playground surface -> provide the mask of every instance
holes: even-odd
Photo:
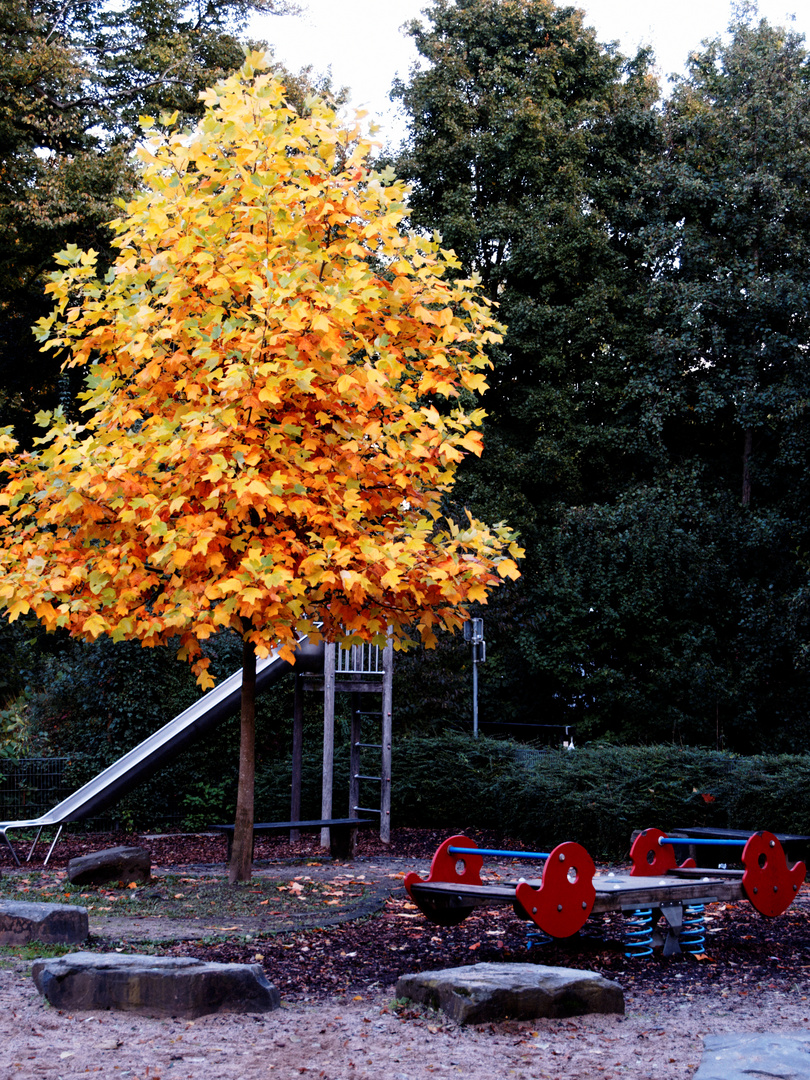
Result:
[[[224,926],[199,917],[148,918],[103,911],[91,917],[92,947],[261,963],[282,994],[283,1009],[262,1017],[212,1016],[191,1023],[108,1013],[65,1015],[43,1004],[30,981],[26,960],[0,960],[0,1074],[24,1078],[102,1075],[198,1079],[245,1076],[318,1077],[324,1080],[384,1076],[392,1080],[465,1075],[471,1080],[497,1075],[568,1080],[589,1075],[608,1078],[688,1080],[699,1066],[703,1036],[738,1032],[785,1033],[810,1030],[810,905],[804,895],[779,919],[763,919],[746,904],[717,904],[708,908],[706,959],[677,957],[628,962],[622,950],[601,942],[576,952],[560,942],[526,951],[526,926],[507,909],[478,911],[458,927],[442,929],[427,923],[408,901],[400,884],[406,870],[426,870],[431,853],[447,833],[400,830],[388,852],[364,836],[357,859],[336,865],[318,854],[312,837],[295,849],[273,840],[257,844],[257,879],[312,891],[324,913],[311,916],[312,902],[296,922],[285,905],[281,916],[236,916]],[[399,973],[495,960],[527,961],[597,970],[621,983],[626,993],[626,1016],[595,1016],[460,1028],[439,1015],[393,1002],[393,984]],[[151,849],[159,887],[162,875],[179,872],[191,883],[222,873],[223,839],[105,837],[70,838],[56,847],[56,873],[83,844],[142,843]],[[369,913],[358,918],[357,904],[365,904]]]

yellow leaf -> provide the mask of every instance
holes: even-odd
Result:
[[[8,609],[8,616],[9,622],[14,622],[21,615],[26,615],[31,610],[29,604],[24,600],[17,600]]]
[[[94,640],[108,630],[108,625],[105,619],[98,614],[94,614],[84,622],[82,629],[85,635]]]

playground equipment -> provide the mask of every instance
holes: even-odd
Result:
[[[390,842],[393,656],[393,639],[390,631],[385,649],[366,643],[345,647],[329,644],[325,646],[322,674],[314,676],[304,674],[296,676],[293,733],[291,819],[300,820],[304,700],[304,691],[315,691],[323,694],[323,761],[321,818],[332,819],[335,711],[336,693],[349,693],[351,706],[350,755],[349,818],[358,818],[369,814],[380,815],[379,835],[383,843]],[[328,827],[324,826],[321,836],[321,846],[330,846]],[[378,704],[363,707],[363,702],[369,702],[369,695],[376,695]],[[372,735],[364,737],[364,726],[367,733],[372,724]],[[371,785],[373,794],[365,795]],[[299,838],[292,831],[291,840]]]
[[[370,813],[380,814],[380,838],[387,843],[390,838],[392,675],[393,644],[390,638],[385,651],[370,645],[345,647],[310,643],[306,635],[299,636],[294,667],[274,651],[266,658],[257,660],[256,688],[259,693],[288,673],[295,673],[295,692],[291,823],[265,823],[263,830],[289,827],[293,840],[308,823],[300,821],[303,709],[303,688],[322,691],[324,699],[324,757],[322,818],[333,822],[322,829],[321,843],[331,848],[330,827],[338,829],[337,847],[342,853],[342,819],[334,819],[331,813],[335,690],[351,692],[353,706],[349,819]],[[238,711],[242,680],[241,668],[45,814],[31,819],[0,822],[0,833],[18,866],[20,861],[8,835],[12,831],[37,830],[26,861],[30,860],[45,827],[58,827],[44,862],[46,866],[66,822],[84,820],[100,814],[184,750],[189,744]],[[373,715],[380,716],[380,744],[361,742],[361,718]],[[359,805],[361,780],[379,782],[379,809]],[[359,755],[369,748],[381,751],[379,775],[364,775]],[[360,695],[370,692],[381,694],[381,707],[375,711],[359,709]]]
[[[44,827],[59,826],[45,860],[47,864],[65,823],[85,819],[98,815],[171,760],[191,743],[238,710],[241,692],[242,672],[238,670],[188,708],[49,811],[35,819],[0,822],[0,832],[17,864],[19,860],[9,838],[11,830],[38,830],[26,860],[29,862]],[[292,670],[292,666],[274,651],[266,658],[257,661],[256,691],[261,691]],[[323,646],[310,644],[306,636],[301,636],[296,651],[296,670],[319,670],[323,665]]]
[[[636,839],[630,852],[632,867],[628,874],[609,873],[596,875],[593,860],[581,844],[566,841],[547,853],[481,848],[463,834],[450,837],[435,852],[427,880],[412,872],[403,881],[408,894],[428,920],[442,926],[458,925],[477,907],[510,904],[519,917],[530,921],[551,938],[567,938],[579,932],[591,914],[619,911],[633,913],[631,955],[650,955],[654,943],[663,945],[664,955],[700,951],[703,906],[718,901],[735,902],[746,898],[766,918],[782,914],[794,900],[806,875],[804,862],[789,867],[780,841],[770,832],[756,832],[746,841],[739,841],[744,871],[699,868],[688,858],[679,866],[673,849],[696,844],[695,839],[669,837],[658,829],[645,829]],[[542,878],[520,878],[516,881],[483,882],[480,874],[485,856],[542,861]],[[667,924],[666,936],[659,934],[654,925],[662,914]],[[730,841],[701,840],[699,847]]]

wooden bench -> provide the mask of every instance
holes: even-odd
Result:
[[[377,824],[373,819],[345,818],[331,818],[312,820],[265,823],[257,823],[253,825],[254,846],[256,835],[295,830],[318,831],[327,826],[330,831],[330,854],[333,859],[346,859],[352,857],[354,846],[354,830]],[[225,833],[227,840],[226,862],[230,862],[232,850],[235,826],[231,824],[209,826],[211,830]]]

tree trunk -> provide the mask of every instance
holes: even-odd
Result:
[[[256,654],[253,644],[245,640],[243,646],[239,775],[234,837],[229,873],[229,884],[251,880],[253,851],[255,753]]]

